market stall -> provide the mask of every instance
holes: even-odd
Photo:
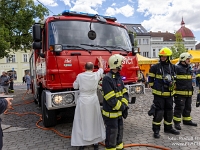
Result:
[[[198,50],[199,51],[195,50],[188,50],[188,52],[194,57],[191,59],[191,63],[196,63],[200,62],[200,51]],[[171,63],[176,64],[179,60],[179,58],[173,60],[171,60]]]
[[[149,71],[150,68],[152,64],[154,64],[158,63],[158,60],[157,59],[153,59],[142,56],[138,54],[137,53],[137,57],[140,69],[144,74],[145,78],[146,76],[146,75]]]

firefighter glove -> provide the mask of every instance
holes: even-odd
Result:
[[[126,107],[124,111],[122,111],[122,116],[125,120],[126,119],[128,115],[128,111],[129,107]]]
[[[150,116],[154,115],[152,116],[155,116],[156,107],[155,104],[152,104],[150,110],[148,111],[148,115]]]

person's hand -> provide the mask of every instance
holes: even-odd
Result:
[[[99,62],[99,68],[103,68],[103,60],[101,56],[99,57],[97,57],[97,58]]]
[[[12,108],[11,105],[12,105],[11,100],[12,102],[13,98],[4,98],[6,99],[8,103],[7,108],[8,109]]]
[[[98,60],[101,64],[102,62],[102,57],[100,56],[101,57],[97,57]]]

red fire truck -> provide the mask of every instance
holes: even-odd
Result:
[[[128,103],[134,103],[137,95],[144,94],[144,85],[140,83],[137,83],[139,70],[138,61],[136,55],[138,49],[133,47],[134,39],[133,34],[128,33],[124,25],[117,22],[115,17],[104,16],[96,14],[91,14],[66,10],[60,15],[48,17],[42,24],[34,24],[32,29],[33,39],[33,48],[30,60],[30,67],[32,79],[34,97],[37,104],[41,106],[43,123],[45,127],[55,126],[58,122],[56,117],[59,111],[69,107],[75,107],[79,91],[73,89],[73,83],[79,73],[83,72],[85,63],[89,61],[94,63],[94,71],[98,71],[98,64],[97,57],[102,56],[104,62],[105,74],[110,70],[107,62],[109,57],[114,54],[120,54],[127,58],[123,62],[123,69],[121,70],[122,78],[128,90],[130,98]],[[101,88],[97,89],[100,102],[102,99]]]

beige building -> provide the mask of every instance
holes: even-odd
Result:
[[[0,59],[0,73],[1,75],[3,71],[9,72],[13,74],[14,74],[15,81],[13,82],[21,82],[22,84],[22,79],[25,74],[26,71],[29,71],[29,61],[30,51],[25,52],[23,51],[19,51],[10,53],[10,58],[5,57],[2,59]]]

